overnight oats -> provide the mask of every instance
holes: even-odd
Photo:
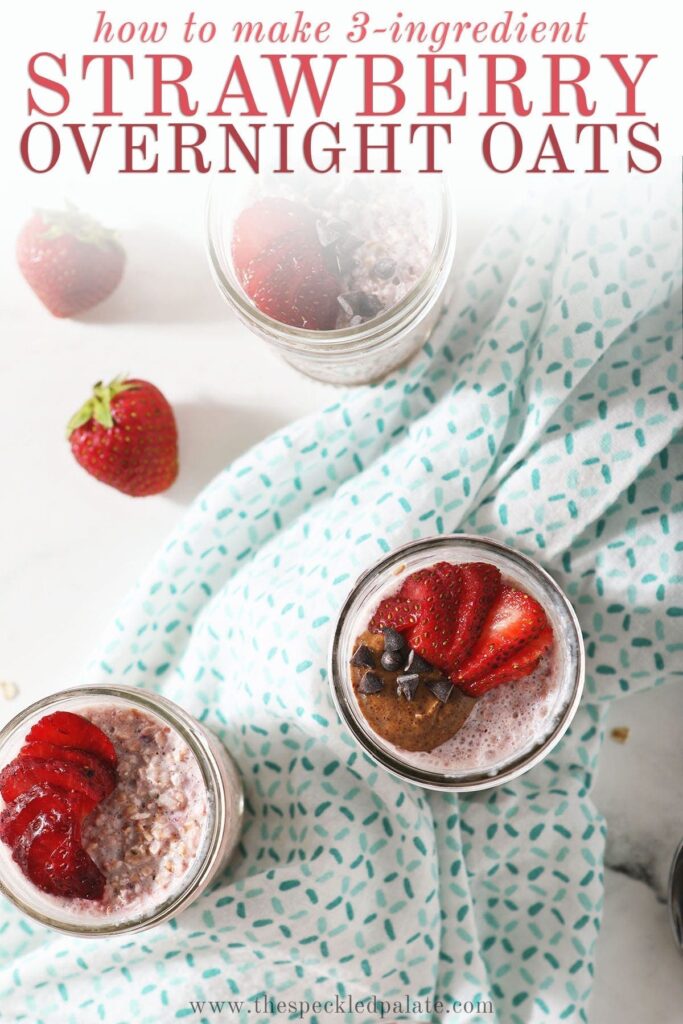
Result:
[[[459,791],[484,789],[515,777],[541,760],[563,735],[576,709],[583,686],[583,648],[580,630],[571,605],[551,578],[534,562],[496,543],[465,535],[417,541],[398,550],[360,577],[340,614],[331,652],[331,689],[340,715],[369,754],[395,774],[425,786]]]
[[[444,306],[454,247],[454,224],[448,189],[442,182],[397,179],[377,181],[359,179],[273,184],[234,198],[221,180],[213,186],[209,209],[209,243],[212,266],[220,289],[246,325],[274,345],[292,365],[311,376],[334,383],[359,383],[377,379],[409,358],[428,338]]]
[[[232,760],[217,739],[177,706],[158,696],[122,687],[73,689],[32,706],[7,725],[0,737],[0,888],[23,910],[52,927],[87,935],[134,931],[162,922],[188,905],[227,862],[240,836],[243,800],[241,783]]]

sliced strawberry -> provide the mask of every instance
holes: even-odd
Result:
[[[547,619],[543,610],[536,600],[521,590],[506,585],[502,587],[485,620],[481,632],[468,657],[458,665],[453,677],[454,681],[471,682],[488,674],[508,661],[510,657],[538,636],[547,627]]]
[[[334,328],[339,310],[337,299],[341,289],[339,279],[329,271],[320,245],[299,229],[284,236],[254,259],[245,270],[243,280],[244,289],[260,311],[282,323],[311,330],[328,330]]]
[[[451,582],[462,575],[462,565],[442,561],[437,563],[431,567],[431,571],[435,573],[446,582]]]
[[[117,783],[116,752],[108,737],[98,728],[81,716],[67,712],[56,712],[43,718],[32,727],[18,756],[0,771],[0,794],[7,804],[0,814],[0,840],[12,847],[13,857],[27,876],[43,891],[60,896],[100,899],[106,882],[103,875],[81,845],[81,823],[99,802],[111,793]]]
[[[338,297],[340,293],[340,283],[338,278],[330,272],[324,263],[316,264],[310,267],[298,284],[291,299],[291,309],[294,325],[313,331],[334,329],[339,311]]]
[[[25,855],[25,872],[36,886],[45,892],[57,896],[95,900],[103,898],[105,877],[77,840],[70,826],[56,825],[44,829],[33,839]]]
[[[431,601],[439,589],[441,582],[448,584],[458,582],[460,575],[460,567],[445,562],[441,562],[427,568],[419,570],[409,575],[405,580],[399,592],[400,598],[413,600],[422,603]]]
[[[245,268],[242,277],[242,283],[248,295],[256,301],[266,290],[281,282],[283,288],[291,289],[294,285],[293,276],[299,274],[312,264],[319,260],[322,265],[322,253],[319,244],[305,231],[295,229],[279,238],[253,258]]]
[[[111,793],[117,783],[115,769],[93,756],[91,764],[87,765],[63,760],[48,760],[26,757],[19,757],[10,762],[0,773],[0,794],[7,803],[12,801],[35,785],[50,785],[69,792],[81,793],[95,802],[99,802]]]
[[[47,742],[38,741],[26,743],[19,751],[19,757],[29,757],[46,760],[60,760],[69,761],[89,767],[98,764],[103,764],[109,769],[113,767],[110,763],[102,760],[98,755],[76,748],[62,747]]]
[[[420,612],[417,624],[408,631],[407,636],[410,647],[430,663],[446,672],[450,666],[448,654],[456,628],[462,585],[462,575],[459,571],[447,572],[443,567],[446,563],[440,563],[433,567],[419,571],[408,578],[401,589],[400,596],[419,601]]]
[[[12,857],[19,866],[24,874],[27,874],[28,854],[34,840],[44,832],[56,830],[70,835],[75,841],[80,843],[80,823],[73,820],[70,815],[55,807],[50,810],[37,814],[17,839],[12,848]]]
[[[82,716],[66,711],[56,711],[41,718],[31,729],[26,738],[27,742],[45,742],[61,747],[77,748],[97,755],[113,765],[117,764],[117,755],[112,743],[103,731]]]
[[[445,658],[444,670],[451,672],[467,657],[477,641],[490,608],[498,595],[501,584],[500,572],[493,564],[472,562],[460,565],[461,581],[461,589],[457,612],[457,619],[452,640]]]
[[[382,601],[378,607],[370,622],[369,629],[374,633],[390,626],[400,631],[404,631],[413,626],[417,626],[423,617],[425,608],[435,599],[440,590],[440,580],[437,574],[437,565],[410,574],[405,580],[398,593]],[[443,566],[448,563],[438,563]]]
[[[504,683],[528,676],[536,669],[541,658],[553,642],[553,630],[547,626],[538,636],[519,651],[509,656],[508,660],[498,667],[491,670],[487,674],[468,683],[457,682],[461,689],[469,696],[478,697],[490,690]]]
[[[470,695],[477,696],[507,680],[527,675],[534,669],[553,638],[545,613],[537,601],[521,590],[501,583],[500,570],[487,563],[465,563],[457,565],[445,561],[408,575],[396,595],[381,602],[368,627],[375,633],[390,626],[405,634],[406,640],[414,652],[449,676],[450,680]]]
[[[285,235],[295,230],[300,230],[312,241],[317,241],[315,219],[312,213],[307,207],[284,198],[270,197],[259,201],[242,211],[236,220],[233,228],[232,245],[233,264],[239,280],[243,285],[250,263]]]
[[[370,632],[380,633],[385,628],[391,627],[401,632],[416,624],[419,616],[420,606],[416,601],[404,600],[397,596],[393,596],[383,600],[370,620],[369,627]]]
[[[18,861],[23,862],[21,851],[26,850],[36,835],[45,828],[68,823],[72,820],[70,811],[65,797],[40,796],[30,795],[41,791],[43,787],[32,787],[30,791],[20,796],[4,808],[0,818],[0,838],[8,845],[12,847]]]
[[[0,814],[0,840],[13,848],[29,827],[34,834],[41,822],[69,819],[80,825],[84,817],[94,809],[96,803],[80,793],[68,793],[50,786],[33,786],[6,806]]]

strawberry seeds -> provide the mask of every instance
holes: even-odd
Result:
[[[117,784],[117,757],[113,746],[104,733],[81,716],[66,711],[57,711],[42,718],[30,730],[18,755],[0,771],[0,794],[6,804],[0,816],[0,840],[11,847],[13,857],[25,875],[41,890],[55,896],[99,900],[104,895],[105,877],[83,847],[81,840],[83,822],[99,803],[112,793]]]
[[[398,590],[382,600],[372,614],[365,631],[358,638],[351,661],[352,682],[363,714],[377,734],[403,750],[434,751],[451,739],[464,727],[482,695],[519,681],[523,686],[547,659],[553,645],[553,632],[543,607],[532,596],[502,577],[499,568],[483,561],[457,564],[441,561],[407,575]]]

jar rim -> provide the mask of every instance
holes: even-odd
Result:
[[[372,759],[394,776],[426,789],[455,792],[476,792],[496,787],[511,781],[541,762],[560,741],[569,727],[579,705],[585,682],[585,654],[581,629],[575,611],[561,587],[535,560],[497,541],[472,534],[456,533],[445,535],[434,535],[409,542],[394,549],[359,575],[341,607],[330,645],[328,671],[332,698],[339,716],[359,744]],[[411,765],[393,755],[362,728],[351,708],[342,677],[347,668],[341,649],[341,638],[344,621],[353,608],[360,589],[380,574],[400,563],[402,556],[461,544],[470,549],[488,549],[521,565],[544,587],[550,590],[559,600],[573,633],[576,655],[569,697],[550,733],[529,751],[519,754],[493,775],[485,769],[461,775],[429,770]]]
[[[135,933],[154,926],[173,916],[200,890],[212,871],[220,854],[221,839],[226,826],[227,809],[220,771],[216,757],[194,718],[176,703],[157,693],[119,684],[87,685],[66,688],[36,701],[19,712],[0,730],[0,752],[8,740],[32,717],[63,702],[84,697],[121,699],[158,717],[181,736],[195,757],[207,792],[207,834],[196,855],[195,862],[188,872],[188,880],[148,912],[99,925],[89,919],[82,922],[60,920],[27,904],[0,876],[0,891],[23,913],[42,924],[62,932],[87,937],[93,937]]]
[[[352,354],[356,351],[369,351],[384,344],[395,330],[403,331],[417,319],[442,284],[445,274],[449,274],[455,248],[456,220],[451,188],[443,176],[436,181],[439,208],[438,227],[427,266],[420,277],[398,303],[363,324],[324,331],[312,331],[282,323],[262,312],[254,305],[240,286],[230,280],[230,273],[225,269],[217,226],[221,221],[220,209],[222,180],[215,175],[209,186],[206,203],[206,245],[211,271],[218,288],[243,322],[258,329],[262,334],[286,350],[325,357],[336,354]]]
[[[667,897],[669,917],[674,939],[679,949],[683,952],[683,839],[681,839],[674,854],[670,869],[667,890]]]

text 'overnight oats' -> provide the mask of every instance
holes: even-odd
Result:
[[[437,773],[491,772],[544,740],[553,727],[561,686],[555,633],[543,604],[493,564],[485,562],[451,562],[442,560],[408,574],[368,610],[354,641],[348,670],[355,701],[372,732],[401,760],[420,769]]]
[[[137,915],[161,903],[179,889],[198,856],[204,840],[207,806],[206,790],[197,760],[185,740],[158,717],[139,708],[111,703],[83,707],[78,713],[59,710],[43,716],[29,729],[18,755],[0,771],[0,793],[5,804],[0,815],[0,840],[11,849],[13,859],[30,884],[76,913],[112,918]]]

